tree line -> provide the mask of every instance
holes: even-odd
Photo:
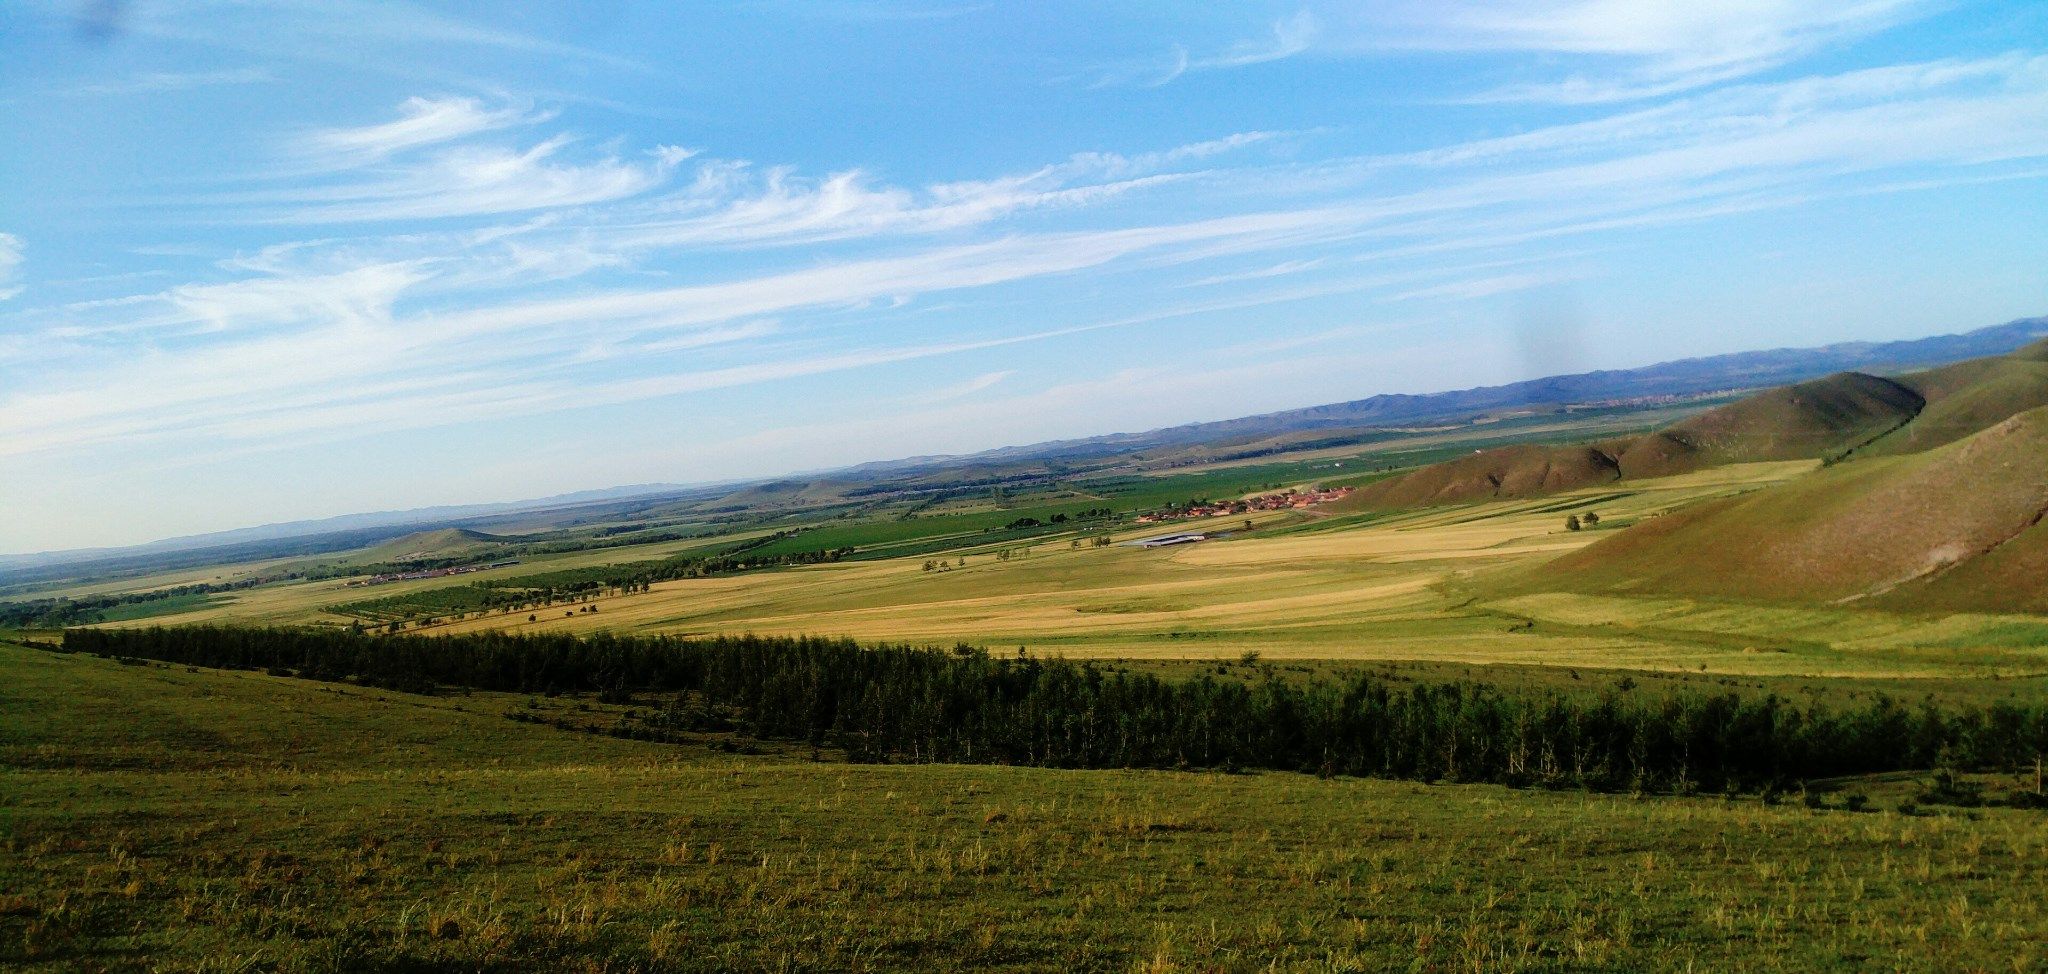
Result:
[[[543,572],[344,603],[330,607],[330,611],[386,624],[416,621],[426,625],[444,616],[464,616],[470,613],[515,612],[583,602],[596,597],[649,591],[656,582],[716,576],[767,568],[835,562],[853,553],[850,547],[769,554],[749,554],[756,549],[798,535],[799,529],[790,529],[739,542],[707,555],[678,555],[671,558]]]
[[[797,531],[785,531],[744,542],[713,555],[673,557],[669,559],[574,569],[475,583],[488,587],[581,595],[646,591],[652,583],[689,578],[700,578],[768,568],[838,562],[855,552],[851,546],[767,554],[747,554],[752,550],[795,535]]]
[[[600,529],[589,536],[548,541],[532,541],[514,538],[469,553],[436,557],[426,557],[371,563],[342,563],[317,565],[303,571],[303,577],[311,580],[391,574],[484,564],[511,558],[545,554],[578,552],[702,538],[715,532],[700,529],[680,530],[646,530],[639,526],[622,525]]]
[[[1800,706],[1777,696],[1684,693],[1667,697],[1611,691],[1598,697],[1502,689],[1470,682],[1395,682],[1367,673],[1293,683],[1270,676],[1255,683],[1204,675],[1180,681],[1057,659],[995,657],[964,644],[949,651],[814,637],[727,636],[696,638],[487,633],[446,637],[372,637],[344,631],[217,627],[69,631],[65,649],[211,667],[268,669],[321,680],[353,680],[417,693],[450,687],[527,693],[596,692],[617,699],[651,693],[671,696],[672,707],[719,713],[753,736],[841,747],[855,760],[1013,764],[1065,768],[1254,768],[1429,781],[1486,782],[1615,791],[1760,791],[1814,778],[1941,767],[1961,770],[2029,768],[2048,751],[2048,703],[2000,703],[1987,707],[1906,706],[1882,696],[1853,707]]]
[[[271,581],[276,577],[251,577],[230,582],[184,584],[141,592],[73,597],[49,597],[17,601],[0,602],[0,628],[58,628],[104,621],[106,610],[188,596],[245,590]]]

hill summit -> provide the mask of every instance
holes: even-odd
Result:
[[[463,528],[444,528],[405,535],[392,539],[364,552],[364,560],[399,562],[412,561],[470,553],[482,548],[503,543],[505,538]]]

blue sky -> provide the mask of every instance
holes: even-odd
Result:
[[[299,517],[526,497],[616,484],[724,479],[1165,425],[1396,392],[1428,391],[1742,349],[1949,333],[2048,310],[2048,4],[1904,0],[1395,0],[1365,3],[539,2],[450,3],[27,0],[0,9],[0,552],[106,545]]]

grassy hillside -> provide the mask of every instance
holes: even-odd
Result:
[[[1614,457],[1595,447],[1516,445],[1482,451],[1364,487],[1340,505],[1340,509],[1392,509],[1475,502],[1497,498],[1534,496],[1612,482],[1622,475]]]
[[[1730,463],[1913,454],[1954,442],[2028,410],[2048,405],[2048,342],[2036,342],[2007,355],[1968,361],[1893,378],[1850,372],[1761,392],[1636,438],[1575,447],[1508,446],[1426,467],[1363,489],[1345,503],[1350,509],[1381,510],[1538,496],[1609,480],[1655,478]]]
[[[1629,444],[1616,458],[1624,476],[1636,478],[1663,476],[1721,464],[1824,457],[1869,442],[1911,421],[1924,404],[1920,394],[1893,380],[1857,373],[1843,373],[1822,379],[1766,391],[1680,422]]]
[[[1077,772],[962,766],[853,766],[710,735],[680,746],[624,741],[503,718],[511,710],[566,723],[610,719],[622,708],[566,698],[420,697],[252,674],[140,665],[0,648],[0,963],[14,969],[767,971],[1488,970],[1660,971],[1754,969],[2032,970],[2048,958],[2048,926],[2037,906],[2048,881],[2048,819],[2015,808],[1895,810],[1920,786],[1916,779],[1816,784],[1817,804],[1629,797],[1260,774]]]
[[[1884,604],[1907,609],[1944,609],[1995,606],[2000,610],[2048,614],[2048,562],[2048,525],[2038,521],[1990,551],[1956,565],[1939,574],[1895,589],[1884,598]]]
[[[351,561],[369,563],[401,562],[453,557],[475,553],[504,543],[506,539],[473,530],[458,528],[447,528],[414,533],[390,540],[352,555]]]
[[[1842,454],[1908,424],[1923,406],[1921,394],[1896,381],[1857,373],[1842,374],[1763,392],[1699,414],[1640,437],[1575,446],[1515,445],[1480,451],[1365,487],[1344,503],[1349,509],[1382,510],[1540,496],[1614,480],[1664,477],[1719,465],[1826,457]]]
[[[1862,451],[1870,454],[1891,455],[1919,452],[1957,440],[2019,413],[2048,405],[2048,343],[2032,345],[2009,356],[1971,361],[1902,377],[1900,381],[1916,390],[1926,400],[1926,407],[1911,423]]]
[[[2037,570],[2044,562],[2042,515],[2048,508],[2048,408],[2022,414],[1956,443],[1913,456],[1863,459],[1837,465],[1780,486],[1666,515],[1561,558],[1543,570],[1542,584],[1574,589],[1623,593],[1655,592],[1768,600],[1860,601],[1925,608],[2041,611],[2048,608],[2048,574]]]

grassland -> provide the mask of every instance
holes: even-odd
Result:
[[[555,608],[446,621],[435,631],[542,630],[690,633],[844,634],[863,639],[949,644],[958,640],[1079,657],[1135,659],[1234,658],[1251,651],[1273,659],[1412,660],[1768,675],[1800,674],[1908,678],[2048,674],[2048,624],[2031,615],[1894,613],[1860,608],[1768,605],[1699,599],[1529,591],[1493,585],[1491,578],[1540,576],[1547,561],[1663,512],[1776,484],[1813,469],[1797,461],[1722,467],[1676,477],[1591,488],[1538,499],[1393,514],[1263,513],[1243,532],[1240,518],[1223,518],[1232,538],[1158,550],[1082,543],[1094,526],[1029,537],[968,529],[1012,512],[952,516],[939,538],[915,533],[917,522],[865,522],[804,532],[777,544],[817,537],[883,547],[908,541],[942,545],[946,571],[924,571],[928,553],[655,584],[650,592],[599,597],[594,613]],[[552,568],[626,562],[641,553],[638,548],[570,554],[481,574],[357,589],[321,582],[259,588],[151,621],[345,624],[349,618],[326,610],[367,593],[389,596]],[[1566,532],[1562,519],[1592,509],[1604,516],[1598,530]],[[1176,529],[1125,525],[1110,536],[1122,542]],[[668,553],[713,547],[698,540],[650,547]],[[1059,503],[1079,509],[1101,501],[1073,497]]]
[[[1782,604],[1796,602],[1962,611],[1998,609],[2039,613],[2048,609],[2048,589],[2041,568],[2048,559],[2048,533],[2038,529],[2048,505],[2048,408],[2010,418],[1986,430],[1923,453],[1859,459],[1828,468],[1776,490],[1695,508],[1561,560],[1549,568],[1582,591],[1739,597]]]
[[[533,708],[572,719],[602,704],[493,696],[418,697],[251,674],[150,666],[0,647],[1,961],[19,969],[580,970],[1748,970],[1845,968],[1968,971],[2034,970],[2048,957],[2048,819],[2015,809],[1892,811],[1910,782],[1856,782],[1815,810],[1796,804],[1616,797],[1268,775],[1084,772],[942,766],[851,766],[709,737],[683,746],[623,741],[505,720],[504,710]],[[1869,793],[1871,812],[1842,811],[1848,789]]]

